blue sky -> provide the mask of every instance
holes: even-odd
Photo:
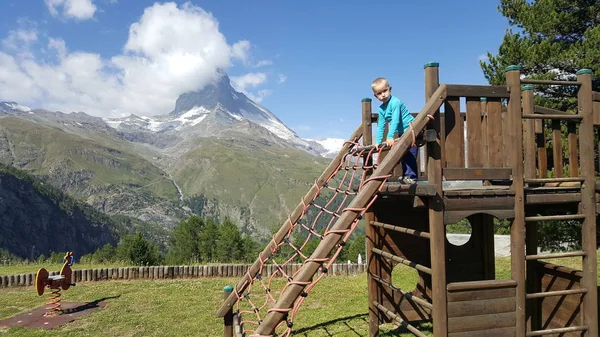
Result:
[[[496,9],[500,1],[483,0],[439,1],[346,0],[342,1],[240,1],[206,0],[165,2],[112,0],[1,0],[0,8],[0,100],[13,100],[26,105],[66,111],[83,111],[100,116],[116,116],[133,113],[150,115],[168,113],[173,107],[177,95],[210,81],[217,67],[224,67],[237,88],[257,100],[304,138],[347,138],[360,122],[360,100],[365,97],[373,98],[369,83],[378,76],[388,77],[393,87],[393,93],[406,103],[411,111],[419,111],[424,103],[423,65],[431,61],[440,62],[441,83],[486,84],[478,61],[488,51],[496,53],[508,24]]]

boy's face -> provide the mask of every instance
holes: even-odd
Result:
[[[373,88],[374,96],[379,100],[384,103],[388,101],[391,95],[391,90],[392,90],[391,86],[388,85],[390,84],[382,84],[384,85],[380,85]]]

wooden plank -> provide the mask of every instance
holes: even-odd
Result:
[[[447,290],[450,292],[462,291],[479,290],[489,289],[508,288],[515,288],[518,284],[513,280],[482,280],[480,281],[458,282],[449,283],[447,286]]]
[[[581,284],[588,292],[584,299],[583,324],[588,326],[588,336],[599,336],[598,321],[597,258],[596,250],[597,246],[596,210],[595,189],[595,175],[594,159],[595,160],[594,144],[592,75],[590,70],[584,72],[578,72],[578,80],[581,84],[578,94],[578,110],[583,119],[579,127],[580,174],[586,179],[581,186],[590,186],[582,189],[582,213],[587,216],[582,225],[582,250],[587,254],[582,259],[583,273]]]
[[[484,167],[489,167],[489,138],[487,134],[488,130],[487,99],[481,99],[481,109],[482,113],[481,122],[481,128],[482,150],[482,163]]]
[[[537,166],[539,170],[539,178],[547,178],[547,157],[545,135],[545,131],[543,127],[543,120],[535,120],[535,134],[536,132],[535,140],[537,151]]]
[[[451,84],[447,84],[447,97],[473,97],[478,99],[478,101],[481,97],[494,98],[508,98],[509,96],[506,86],[494,85],[469,85]]]
[[[446,225],[453,224],[474,214],[479,214],[484,213],[495,217],[501,220],[506,219],[510,219],[514,217],[514,209],[486,209],[484,210],[479,210],[457,211],[447,210],[444,215],[444,221]]]
[[[553,114],[544,114],[546,115],[538,114],[523,114],[522,118],[527,119],[536,119],[534,120],[541,119],[562,120],[566,120],[572,121],[574,122],[579,121],[583,118],[579,115],[573,114],[559,114],[561,115]]]
[[[448,180],[510,180],[512,177],[512,169],[508,168],[461,168],[449,167],[443,169],[443,176]]]
[[[481,102],[479,98],[467,97],[466,100],[466,114],[467,148],[468,150],[466,166],[470,168],[475,167],[483,167],[483,145],[481,129],[482,117]]]
[[[564,177],[563,170],[563,158],[562,147],[561,128],[560,121],[556,120],[552,120],[552,141],[553,163],[554,177]]]
[[[567,130],[568,134],[567,138],[568,142],[568,150],[569,172],[569,176],[573,177],[575,176],[579,176],[579,165],[578,150],[578,146],[577,125],[574,123],[567,123]]]
[[[521,82],[523,84],[533,84],[544,85],[575,86],[579,86],[582,84],[576,81],[553,80],[546,80],[526,79],[522,79]]]
[[[600,101],[597,101],[593,102],[593,122],[594,126],[600,126]]]
[[[460,101],[458,97],[453,98],[449,98],[444,102],[445,117],[444,124],[445,134],[445,140],[444,157],[446,162],[446,166],[451,167],[464,167],[465,160],[464,157],[464,125],[459,115],[460,109]]]
[[[594,92],[592,93],[593,97],[593,101],[600,102],[600,92]]]
[[[534,120],[523,120],[523,137],[524,141],[523,145],[524,149],[524,178],[536,178],[536,150],[535,143]],[[533,90],[523,90],[523,114],[529,114],[533,113],[534,105]]]
[[[507,298],[488,299],[471,301],[453,302],[448,303],[448,318],[480,315],[484,315],[497,313],[514,312],[516,307],[515,297],[509,297]]]
[[[528,205],[551,204],[577,203],[581,201],[581,193],[559,193],[555,194],[525,194],[525,203]]]
[[[391,182],[386,182],[381,190],[379,194],[391,195],[408,196],[435,196],[437,192],[438,186],[433,184],[423,183],[416,184],[410,185],[402,184]]]
[[[448,318],[448,333],[468,331],[478,331],[485,335],[484,331],[507,327],[515,327],[516,323],[516,316],[514,311],[507,313],[498,313],[494,314],[460,317]]]
[[[444,197],[444,202],[446,211],[481,211],[479,212],[497,210],[512,210],[514,206],[515,200],[514,196],[510,196],[506,196],[480,197],[472,197],[468,196],[455,198]]]
[[[541,114],[558,115],[566,115],[570,113],[559,110],[551,108],[535,105],[533,111],[529,111],[526,113],[530,114],[535,113]]]
[[[504,159],[504,153],[503,134],[502,124],[501,102],[497,98],[496,100],[492,99],[487,101],[488,115],[488,132],[487,134],[489,150],[489,167],[503,167]]]
[[[499,328],[491,330],[486,330],[484,334],[485,337],[515,337],[515,327],[505,327],[503,328]],[[467,331],[465,332],[458,332],[450,333],[447,337],[482,337],[482,331]]]

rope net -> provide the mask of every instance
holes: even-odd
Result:
[[[371,197],[364,208],[356,209],[348,207],[366,182],[370,180],[369,173],[378,167],[374,155],[380,156],[386,145],[359,147],[360,135],[345,142],[349,147],[345,153],[337,163],[333,173],[319,185],[315,182],[317,192],[312,200],[302,200],[302,214],[294,223],[289,217],[284,226],[289,224],[285,237],[279,243],[272,237],[270,254],[264,256],[264,252],[258,255],[259,267],[257,274],[251,276],[249,268],[244,278],[243,286],[234,288],[234,293],[237,299],[235,306],[245,336],[263,337],[255,331],[269,312],[276,311],[283,313],[284,317],[274,329],[275,334],[270,336],[290,336],[293,323],[300,307],[313,288],[325,276],[337,259],[360,222],[364,213],[377,198],[377,192]],[[278,309],[273,306],[286,288],[293,284],[305,286],[300,295],[295,300],[291,309]],[[316,262],[321,264],[318,272],[306,282],[297,281],[295,277],[301,268],[288,268],[291,263],[303,265],[308,262]],[[312,254],[327,236],[334,234],[341,236],[327,257],[311,258]],[[355,218],[346,229],[333,229],[334,225],[344,212],[353,212]],[[381,187],[390,176],[376,177],[383,180]],[[266,268],[271,268],[272,272],[266,277]],[[237,289],[245,289],[240,294]]]

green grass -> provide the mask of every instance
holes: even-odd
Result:
[[[201,279],[151,280],[92,282],[82,282],[62,293],[62,300],[89,302],[103,300],[107,302],[108,306],[85,317],[51,331],[19,328],[0,328],[0,333],[9,336],[154,336],[222,336],[222,320],[214,316],[217,307],[221,304],[224,286],[235,284],[240,278],[205,278]],[[367,295],[366,273],[353,276],[330,276],[325,278],[312,290],[300,309],[294,321],[294,336],[312,337],[325,336],[368,336]],[[38,297],[33,287],[0,289],[0,320],[44,305],[45,296]],[[394,285],[404,289],[412,289],[417,279],[414,269],[401,265],[393,270]],[[496,263],[496,274],[498,279],[509,278],[510,258],[497,258]],[[36,271],[40,266],[22,266],[0,267],[0,275]],[[381,336],[414,336],[408,332],[398,332],[393,324],[383,324]],[[580,268],[580,258],[560,259],[561,264],[574,268]],[[432,335],[432,328],[429,323],[420,327],[428,336]],[[82,265],[82,268],[108,267],[102,266]],[[59,266],[49,265],[44,267],[50,270]],[[280,286],[282,280],[276,280]]]

